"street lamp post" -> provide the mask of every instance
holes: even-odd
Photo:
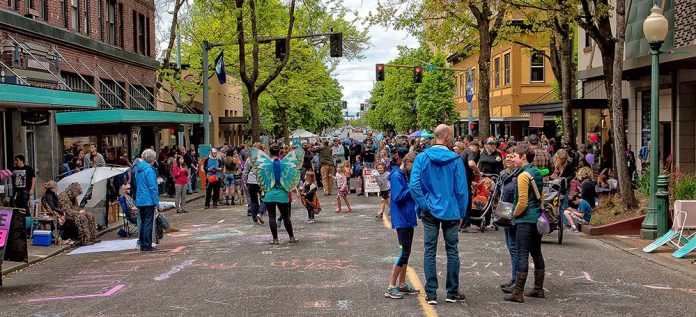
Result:
[[[649,169],[650,173],[649,186],[649,200],[648,211],[642,224],[641,235],[641,239],[655,239],[660,235],[664,234],[666,223],[667,214],[666,210],[658,210],[657,205],[657,183],[659,171],[659,151],[660,147],[659,140],[659,60],[660,48],[666,37],[668,30],[668,21],[662,14],[661,8],[655,3],[650,14],[643,23],[643,28],[645,36],[650,45],[652,60],[651,83],[651,97],[650,140],[651,144]]]

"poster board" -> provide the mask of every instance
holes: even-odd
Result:
[[[364,190],[365,193],[379,193],[379,187],[375,176],[372,176],[372,171],[373,173],[374,169],[363,168],[363,172]]]
[[[9,235],[10,228],[10,224],[12,219],[12,210],[0,210],[0,272],[1,270],[4,257],[5,249]],[[0,273],[0,286],[2,286],[2,277]]]

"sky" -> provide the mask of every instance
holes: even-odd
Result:
[[[352,115],[358,112],[362,102],[370,96],[370,91],[375,83],[375,64],[382,63],[386,63],[398,55],[397,46],[402,45],[410,47],[417,47],[418,43],[416,39],[404,31],[397,31],[379,26],[369,26],[370,47],[362,54],[366,57],[362,60],[348,61],[341,61],[334,73],[334,77],[339,81],[342,87],[343,99],[348,102],[348,113]],[[371,0],[344,0],[343,5],[349,9],[356,10],[362,18],[366,17],[371,10],[375,10],[377,1]]]

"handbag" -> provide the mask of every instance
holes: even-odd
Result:
[[[550,224],[549,217],[546,215],[542,200],[541,212],[540,216],[537,220],[536,226],[539,234],[541,235],[550,234]],[[541,195],[534,179],[531,174],[527,173],[529,177],[537,199],[541,201]]]
[[[512,222],[513,204],[509,202],[499,202],[493,212],[494,216],[493,222],[496,226],[503,227],[512,227]]]
[[[217,183],[219,180],[216,174],[211,175],[207,176],[207,179],[208,183]]]

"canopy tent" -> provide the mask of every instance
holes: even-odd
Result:
[[[317,135],[302,129],[298,129],[294,131],[293,131],[291,135],[290,136],[291,139],[297,138],[302,139],[316,138],[318,136]]]

